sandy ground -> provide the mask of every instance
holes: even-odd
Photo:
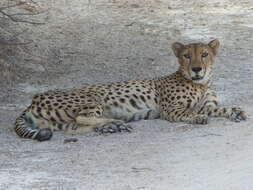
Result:
[[[215,38],[220,39],[222,46],[216,60],[213,89],[216,89],[223,105],[241,105],[251,117],[253,113],[253,65],[252,47],[253,41],[253,1],[218,0],[210,1],[199,0],[193,1],[176,0],[172,1],[160,0],[149,1],[97,0],[75,0],[71,1],[63,0],[54,1],[38,0],[34,6],[47,12],[41,16],[48,24],[30,28],[23,36],[34,41],[29,47],[30,56],[19,64],[25,69],[27,79],[10,89],[8,94],[1,94],[0,111],[0,188],[14,190],[24,189],[53,190],[57,189],[114,190],[234,190],[242,189],[247,190],[253,189],[253,131],[252,116],[248,121],[236,123],[223,119],[211,119],[210,124],[203,126],[195,126],[182,123],[174,123],[158,120],[133,122],[134,132],[102,136],[92,133],[73,136],[79,140],[75,143],[64,143],[64,139],[72,137],[59,132],[55,133],[51,141],[40,143],[35,141],[20,139],[14,134],[12,124],[15,118],[29,103],[32,96],[36,93],[51,89],[81,87],[91,83],[115,81],[161,76],[175,71],[178,66],[170,48],[172,42],[179,41],[184,43],[201,41],[206,42]]]

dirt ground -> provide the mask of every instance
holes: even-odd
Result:
[[[134,131],[130,133],[114,134],[106,136],[101,136],[94,133],[72,136],[79,140],[74,143],[64,143],[64,139],[73,137],[60,132],[54,133],[52,140],[43,143],[18,138],[13,131],[13,121],[29,103],[35,93],[57,88],[74,88],[96,83],[162,76],[174,72],[178,67],[170,47],[172,42],[179,41],[183,43],[196,42],[207,42],[216,38],[220,39],[221,47],[216,61],[213,87],[217,92],[223,105],[241,105],[250,117],[253,113],[253,47],[253,2],[249,0],[236,1],[230,0],[189,0],[152,0],[139,1],[123,0],[60,0],[56,1],[36,0],[31,2],[36,9],[47,10],[37,17],[45,21],[46,25],[30,26],[23,36],[33,42],[27,46],[29,55],[22,62],[15,60],[26,78],[0,93],[0,189],[18,190],[23,189],[53,190],[57,189],[112,190],[235,190],[241,189],[248,190],[253,189],[253,131],[252,116],[245,122],[236,123],[223,119],[212,119],[208,125],[202,126],[168,122],[160,120],[136,122],[132,124]]]

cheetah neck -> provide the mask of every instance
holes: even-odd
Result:
[[[211,78],[208,79],[210,80],[203,82],[205,83],[197,83],[191,80],[186,78],[182,73],[183,72],[179,72],[181,71],[179,70],[174,73],[165,77],[161,78],[163,82],[164,80],[169,83],[170,83],[174,81],[174,82],[179,81],[180,83],[184,83],[191,84],[194,86],[204,89],[206,89],[210,86],[211,82]]]

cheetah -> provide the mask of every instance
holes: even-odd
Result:
[[[16,119],[15,126],[15,131],[20,137],[34,139],[39,141],[43,141],[51,139],[53,131],[62,130],[70,134],[78,134],[90,131],[95,131],[101,134],[120,132],[130,132],[133,128],[127,123],[143,119],[148,120],[159,118],[173,122],[185,122],[193,124],[208,124],[208,117],[224,117],[236,122],[247,119],[246,113],[239,107],[226,107],[218,106],[218,102],[217,97],[214,91],[210,89],[214,59],[217,53],[220,43],[216,38],[208,43],[193,43],[185,45],[178,42],[172,43],[172,49],[178,60],[179,66],[178,70],[174,73],[170,75],[161,77],[141,80],[134,80],[104,84],[97,84],[79,89],[50,91],[35,95],[30,106]]]

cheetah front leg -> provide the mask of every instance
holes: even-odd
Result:
[[[198,113],[201,114],[207,115],[211,117],[224,117],[236,122],[240,122],[242,120],[246,120],[247,118],[246,113],[239,107],[232,106],[230,107],[226,107],[218,106],[218,99],[216,95],[213,91],[209,90],[208,90],[205,97],[202,105]]]
[[[204,114],[199,114],[195,112],[190,109],[187,109],[185,106],[181,105],[174,105],[162,111],[161,118],[162,119],[169,120],[167,121],[184,122],[194,124],[207,124],[208,122],[208,116]]]
[[[76,126],[72,128],[70,128],[65,132],[73,134],[78,134],[94,130],[95,131],[100,133],[101,134],[108,133],[125,132],[123,131],[130,132],[131,132],[132,128],[131,127],[120,120],[110,119],[103,117],[103,109],[101,105],[95,104],[89,104],[89,105],[82,108],[81,109],[77,116],[75,120],[76,124]]]

